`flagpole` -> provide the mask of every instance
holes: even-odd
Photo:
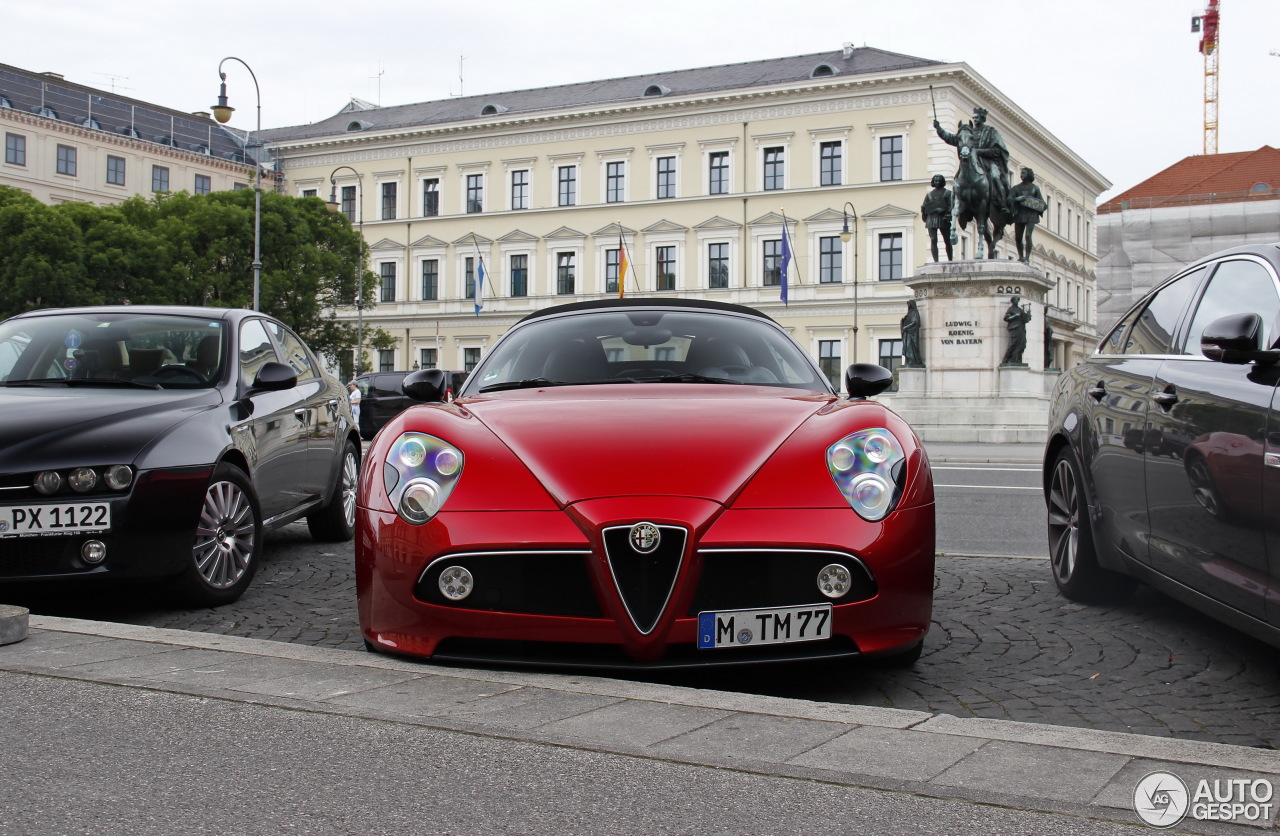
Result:
[[[615,221],[618,227],[619,243],[619,265],[618,288],[618,298],[621,299],[625,297],[625,284],[626,274],[629,264],[626,251],[625,242],[623,238],[623,228],[620,221]]]

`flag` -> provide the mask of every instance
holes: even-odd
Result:
[[[478,247],[478,242],[473,234],[473,246],[475,249],[477,261],[476,274],[474,285],[474,307],[475,315],[479,316],[482,306],[482,302],[483,284],[485,273],[483,258]]]
[[[789,290],[788,276],[792,253],[785,215],[783,215],[783,228],[782,235],[780,273],[781,298],[785,306],[788,302]]]
[[[619,224],[619,256],[618,279],[618,298],[624,298],[625,292],[625,281],[628,264],[625,247],[622,235],[622,228]]]

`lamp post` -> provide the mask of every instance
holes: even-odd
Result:
[[[847,200],[844,204],[844,215],[842,231],[839,238],[845,243],[849,243],[851,239],[854,245],[853,256],[854,321],[853,330],[854,334],[853,345],[853,362],[858,363],[858,288],[859,284],[858,263],[857,220],[856,209]],[[851,219],[853,223],[853,229],[851,233],[850,226]]]
[[[261,161],[254,157],[255,172],[254,182],[255,198],[254,229],[253,292],[253,310],[260,310],[260,279],[261,269],[260,246],[261,196]],[[227,102],[226,75],[222,68],[226,61],[233,60],[242,64],[249,72],[254,82],[257,99],[257,134],[261,133],[261,102],[260,89],[255,75],[247,63],[237,57],[227,57],[220,62],[218,69],[221,83],[217,102],[212,108],[215,119],[223,125],[229,121],[234,110]],[[251,146],[246,142],[246,148]]]
[[[363,284],[364,252],[362,195],[362,174],[351,167],[344,165],[333,170],[330,175],[331,189],[330,198],[326,205],[330,212],[337,212],[341,208],[337,196],[335,174],[344,169],[351,171],[357,178],[356,210],[359,235],[360,256],[358,260],[356,272],[356,305],[358,317],[358,334],[356,356],[356,377],[362,373],[363,348]]]

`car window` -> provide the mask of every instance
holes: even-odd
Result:
[[[375,395],[384,397],[391,396],[396,396],[402,394],[401,387],[405,375],[401,374],[382,374],[374,376],[373,381],[372,390]]]
[[[245,385],[252,384],[262,366],[269,362],[277,361],[275,350],[261,319],[250,319],[242,323],[240,334],[240,353],[239,357],[241,380]]]
[[[1133,323],[1137,318],[1142,309],[1138,308],[1131,311],[1116,325],[1099,346],[1098,353],[1103,354],[1125,354],[1126,338],[1127,334]]]
[[[1123,353],[1127,355],[1157,355],[1174,353],[1172,347],[1176,328],[1182,313],[1192,293],[1197,287],[1205,268],[1200,268],[1179,278],[1160,289],[1142,310],[1128,337]]]
[[[1238,313],[1255,312],[1261,316],[1264,328],[1264,347],[1270,347],[1276,338],[1275,323],[1280,310],[1280,296],[1277,292],[1275,280],[1268,269],[1258,262],[1247,260],[1223,261],[1216,269],[1200,301],[1187,334],[1185,354],[1200,354],[1200,338],[1206,326],[1220,317]]]
[[[298,337],[286,328],[276,323],[268,323],[268,328],[273,331],[275,336],[281,347],[286,363],[292,367],[297,374],[299,382],[314,379],[318,376],[310,353]]]

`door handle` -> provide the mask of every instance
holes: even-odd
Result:
[[[1167,410],[1177,403],[1179,399],[1173,386],[1169,386],[1164,391],[1157,393],[1153,396],[1153,400],[1163,409]]]
[[[1100,381],[1087,390],[1087,394],[1094,398],[1095,400],[1100,401],[1106,396],[1106,390],[1104,384]]]

